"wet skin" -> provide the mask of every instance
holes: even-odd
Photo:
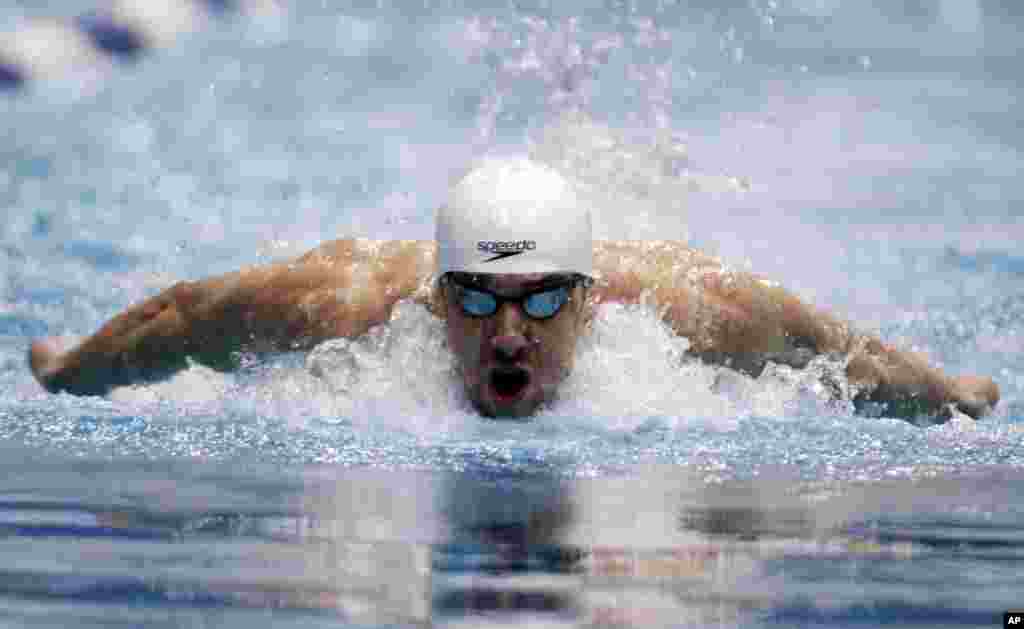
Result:
[[[32,371],[47,391],[102,395],[114,387],[160,377],[187,365],[187,357],[217,368],[230,368],[237,351],[284,351],[310,348],[325,339],[357,337],[387,320],[398,300],[409,299],[426,305],[436,316],[448,319],[448,339],[465,378],[467,393],[483,414],[526,415],[551,396],[572,364],[576,338],[599,304],[648,302],[655,306],[664,322],[677,334],[688,339],[693,356],[756,376],[769,361],[802,368],[816,355],[844,356],[847,376],[860,401],[888,404],[888,413],[910,419],[922,414],[948,420],[952,407],[975,418],[989,413],[999,400],[999,388],[990,378],[974,376],[949,377],[930,365],[924,356],[892,346],[808,305],[778,285],[750,273],[728,270],[719,260],[673,241],[600,241],[594,243],[594,286],[587,291],[575,287],[572,300],[557,317],[542,322],[525,319],[517,302],[505,302],[491,318],[469,318],[456,311],[436,275],[436,242],[339,240],[327,242],[296,260],[255,267],[193,282],[182,282],[119,313],[87,339],[70,348],[59,337],[33,341],[28,356]],[[530,389],[512,401],[486,385],[498,365],[529,370]],[[542,277],[507,276],[486,281],[504,297],[517,297]]]
[[[446,323],[448,344],[456,359],[468,398],[482,414],[494,417],[523,417],[534,413],[539,406],[553,398],[559,385],[573,368],[576,341],[585,324],[585,287],[576,284],[571,290],[569,300],[553,317],[542,319],[530,317],[519,301],[506,301],[499,304],[496,312],[489,316],[472,316],[464,312],[458,301],[459,286],[477,288],[514,300],[534,291],[565,285],[572,279],[562,274],[477,274],[473,275],[459,274],[458,285],[448,282],[442,283],[443,299],[446,305]]]

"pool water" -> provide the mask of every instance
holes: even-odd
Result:
[[[637,626],[998,626],[1003,611],[1024,605],[1024,259],[1024,146],[1020,32],[1024,15],[1014,2],[788,0],[712,3],[579,2],[239,3],[131,61],[105,61],[0,92],[0,467],[0,539],[7,561],[0,573],[0,622],[5,626]],[[433,212],[468,161],[483,154],[526,151],[577,178],[591,193],[597,237],[683,239],[739,268],[756,271],[894,343],[923,352],[947,372],[989,375],[1001,386],[1001,404],[981,422],[959,417],[939,426],[856,412],[848,399],[832,400],[821,379],[842,383],[841,366],[822,359],[803,372],[773,365],[757,379],[695,362],[648,307],[607,306],[581,342],[577,365],[559,400],[528,423],[495,422],[478,417],[462,398],[439,323],[418,305],[401,304],[390,322],[363,338],[273,357],[243,356],[241,370],[225,374],[195,365],[167,380],[91,397],[46,394],[32,378],[24,359],[29,341],[45,335],[86,336],[121,309],[173,283],[291,257],[334,237],[431,238]],[[97,4],[0,1],[5,37],[18,38],[39,18],[74,19]]]

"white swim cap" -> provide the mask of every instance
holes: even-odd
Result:
[[[553,169],[524,157],[485,159],[454,186],[445,205],[439,210],[436,225],[436,238],[439,246],[438,265],[439,275],[452,271],[483,273],[551,273],[570,272],[592,276],[593,264],[591,215],[572,183]]]

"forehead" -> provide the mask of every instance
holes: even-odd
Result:
[[[508,274],[457,273],[452,273],[453,278],[456,282],[466,285],[474,286],[497,291],[509,291],[526,290],[540,286],[568,281],[572,275],[565,273],[544,273]]]

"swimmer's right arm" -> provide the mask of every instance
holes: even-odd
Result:
[[[340,240],[327,243],[293,261],[255,267],[194,282],[181,282],[121,312],[77,346],[63,352],[57,339],[36,340],[29,349],[29,361],[36,378],[48,391],[85,395],[104,394],[114,387],[160,377],[187,366],[189,358],[221,370],[234,366],[239,351],[281,351],[306,349],[328,338],[357,337],[388,318],[396,301],[416,294],[432,266],[430,243],[419,241],[390,241]]]

